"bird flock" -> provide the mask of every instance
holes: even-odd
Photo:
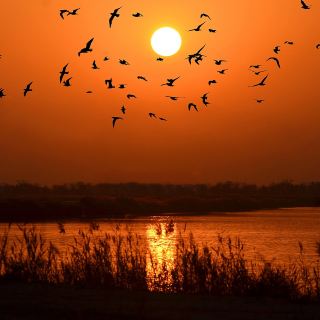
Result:
[[[249,65],[249,70],[256,76],[264,75],[256,84],[248,85],[253,88],[265,86],[269,76],[268,69],[264,68],[262,64]],[[295,42],[287,40],[281,45],[276,45],[273,49],[273,55],[266,59],[266,62],[274,63],[279,70],[281,67],[279,56],[283,45],[286,46],[293,46]],[[189,54],[186,59],[190,65],[194,64],[199,65],[206,57],[203,52],[206,48],[206,44],[194,53]],[[65,64],[60,72],[59,81],[64,87],[72,87],[72,77],[68,76],[70,72],[68,71],[69,63]],[[206,13],[200,13],[200,19],[206,19],[195,27],[187,30],[189,32],[202,32],[209,22],[211,22],[211,17]],[[81,8],[71,9],[61,9],[59,13],[60,17],[64,20],[70,16],[77,16]],[[118,7],[110,13],[108,23],[111,29],[116,20],[120,18],[122,7]],[[91,38],[78,52],[78,57],[92,52],[93,48],[94,38]],[[116,89],[126,89],[128,85],[122,83],[115,85],[112,78],[104,80],[107,90]],[[212,61],[216,65],[222,67],[216,72],[222,75],[227,74],[228,68],[221,68],[229,61],[222,59],[216,59]],[[123,120],[126,113],[126,107],[123,105],[120,109],[121,115],[112,116],[112,127],[114,128],[119,120]],[[159,86],[174,87],[176,83],[181,77],[177,76],[178,77],[166,79],[167,80]],[[26,97],[29,93],[33,91],[32,86],[34,82],[29,82],[23,90],[23,96]],[[190,112],[192,110],[199,112],[198,105],[193,102],[187,102],[187,108]],[[157,115],[153,112],[149,112],[148,115],[150,119],[157,119],[161,121],[167,121],[166,118]],[[208,92],[200,96],[203,106],[207,107],[210,103],[208,100]],[[174,102],[181,99],[185,99],[185,97],[170,95],[164,96]],[[311,6],[304,1],[300,0],[302,10],[310,10]],[[133,18],[143,18],[143,14],[139,12],[131,13]],[[119,65],[128,66],[131,64],[124,59],[119,59]],[[208,79],[208,87],[217,84],[217,80],[213,79]],[[148,83],[148,79],[144,76],[138,74],[137,79]],[[95,70],[99,69],[96,60],[93,60],[91,68]],[[135,94],[129,93],[125,96],[129,99],[138,99]],[[0,88],[0,98],[6,97],[5,89]],[[206,30],[210,33],[216,33],[218,30],[211,27]],[[259,98],[254,100],[259,104],[263,103],[264,99]],[[162,63],[165,58],[159,57],[155,60]],[[105,62],[111,59],[107,56],[102,60]],[[315,49],[320,49],[320,43],[315,45]],[[89,95],[93,91],[86,91]],[[0,59],[3,57],[0,53]]]

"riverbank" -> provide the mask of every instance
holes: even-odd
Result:
[[[182,320],[200,320],[204,319],[237,320],[271,320],[299,319],[308,320],[320,318],[320,304],[297,302],[267,298],[244,297],[221,297],[190,295],[152,293],[142,291],[134,292],[122,290],[110,290],[78,287],[48,286],[37,284],[10,283],[8,284],[0,284],[0,301],[1,319],[111,319],[115,320],[126,319]]]
[[[42,186],[25,183],[19,183],[15,185],[0,184],[0,222],[7,222],[64,221],[73,220],[89,220],[105,218],[117,218],[169,214],[167,213],[196,215],[217,212],[237,212],[299,207],[315,207],[320,206],[320,183],[298,184],[286,182],[264,186],[249,185],[227,182],[214,185],[172,185],[128,183],[124,184],[93,184],[80,183],[55,186]]]

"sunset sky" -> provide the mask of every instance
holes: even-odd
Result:
[[[14,1],[5,0],[1,1],[0,88],[4,88],[6,96],[0,99],[0,182],[15,182],[19,180],[47,184],[79,181],[104,182],[213,183],[226,180],[255,183],[268,183],[286,179],[302,182],[320,179],[320,49],[315,48],[320,41],[320,3],[316,0],[307,1],[311,6],[311,10],[302,10],[299,0],[185,1],[132,1],[90,0],[66,1],[54,0]],[[163,26],[173,27],[182,35],[182,48],[177,54],[160,62],[156,61],[157,55],[151,48],[150,39],[154,31]],[[251,64],[263,64],[262,70],[268,70],[269,77],[265,87],[249,88],[265,76],[256,76],[248,69]],[[190,65],[185,58],[205,44],[204,61],[199,65]],[[72,85],[69,89],[59,84],[59,72],[68,62]],[[280,45],[281,70],[265,59],[275,55],[273,48]],[[94,36],[93,52],[78,57],[77,52]],[[103,80],[113,78],[115,84],[125,83],[129,88],[108,90]],[[111,30],[108,25],[109,13],[119,6],[123,6]],[[60,19],[59,9],[74,9],[80,7],[79,14]],[[181,76],[173,88],[160,86],[166,79]],[[203,108],[200,97],[207,91],[210,105]],[[204,21],[208,21],[201,32],[187,32]],[[149,111],[166,118],[167,122],[148,118]],[[24,98],[23,89],[31,80],[33,91]],[[112,116],[123,116],[124,120],[112,128]],[[188,111],[188,102],[197,103],[200,112]],[[186,98],[176,102],[170,101],[165,95],[181,96]],[[228,60],[223,66],[215,66],[214,59]],[[131,65],[125,66],[118,64],[118,59],[126,59]],[[212,20],[199,19],[202,12],[209,14]],[[130,101],[125,97],[130,92],[138,98]],[[131,17],[136,11],[145,15],[141,18]],[[207,82],[211,79],[217,80],[217,84],[209,87]],[[137,80],[138,75],[146,76],[148,82]],[[125,104],[128,114],[122,115],[120,109]],[[90,68],[94,59],[100,70]],[[220,69],[228,69],[225,75],[217,74]],[[287,40],[295,42],[292,46],[283,44]],[[264,103],[258,105],[255,99],[265,99]],[[216,33],[209,33],[208,28],[218,29]],[[109,61],[102,61],[105,56],[111,57]]]

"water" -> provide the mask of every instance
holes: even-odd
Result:
[[[258,259],[262,258],[282,264],[286,264],[295,259],[299,256],[299,241],[303,244],[306,261],[315,261],[319,258],[316,253],[316,243],[320,238],[320,208],[289,208],[291,209],[270,210],[250,212],[213,214],[209,215],[168,217],[155,217],[114,220],[99,220],[100,232],[114,232],[115,228],[124,231],[128,229],[140,235],[145,239],[150,250],[160,259],[173,260],[175,245],[180,233],[187,238],[192,231],[196,242],[211,245],[217,240],[217,234],[234,237],[239,237],[245,244],[247,259]],[[60,234],[56,223],[38,223],[34,225],[43,234],[44,238],[61,247],[66,246],[73,243],[73,237],[77,235],[79,229],[89,230],[89,222],[71,222],[65,224],[66,234]],[[11,230],[11,238],[18,237],[22,234],[15,225]],[[172,218],[173,228],[172,232],[166,233],[165,229]],[[6,228],[7,224],[0,224],[0,231]]]

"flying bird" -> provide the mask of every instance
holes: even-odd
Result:
[[[291,45],[293,45],[295,43],[291,41],[285,41],[284,44]]]
[[[280,51],[280,46],[276,46],[273,50],[277,55]]]
[[[157,118],[156,114],[155,114],[151,112],[149,114],[150,119],[151,118]]]
[[[302,0],[300,1],[302,6],[301,8],[303,9],[307,9],[305,10],[310,9],[310,5],[308,5]]]
[[[66,87],[70,87],[71,85],[70,80],[71,82],[72,77],[68,78],[67,80],[63,81],[63,85]]]
[[[139,12],[132,14],[132,16],[138,18],[138,17],[142,17],[144,16],[140,13]]]
[[[29,82],[31,83],[27,84],[26,88],[24,90],[24,96],[26,96],[28,92],[31,92],[32,91],[31,86],[33,82]]]
[[[216,65],[220,65],[224,62],[228,62],[225,60],[214,60]]]
[[[172,79],[167,79],[167,82],[163,84],[160,85],[162,86],[167,86],[172,87],[174,86],[174,82],[180,78],[180,75],[179,77]]]
[[[68,15],[67,13],[68,17],[70,15],[77,15],[78,10],[80,10],[80,8],[76,8],[76,9],[71,10],[73,11],[68,11]]]
[[[201,31],[202,26],[207,22],[204,22],[202,23],[195,28],[193,29],[187,30],[190,31],[194,31],[198,32]]]
[[[0,98],[2,98],[6,96],[4,92],[4,89],[2,88],[0,88]]]
[[[125,89],[126,88],[126,84],[120,84],[119,87],[119,89]]]
[[[248,68],[253,68],[258,69],[262,66],[258,64],[259,65],[252,65]]]
[[[211,33],[216,33],[217,30],[215,29],[211,29],[211,28],[207,30]]]
[[[97,65],[95,59],[92,64],[92,69],[97,70],[95,69],[99,69],[99,67]]]
[[[111,13],[110,12],[111,17],[109,19],[109,25],[111,29],[113,21],[117,16],[117,18],[120,17],[120,16],[119,12],[122,7],[120,7],[116,9]]]
[[[129,65],[129,62],[124,59],[119,59],[119,63],[122,65],[127,65],[125,66]]]
[[[271,60],[275,61],[279,69],[280,67],[280,62],[278,58],[274,57],[271,57],[267,59],[267,61]]]
[[[204,18],[204,17],[209,19],[210,20],[211,20],[210,16],[208,14],[204,13],[203,12],[200,16],[200,18]]]
[[[128,94],[127,97],[128,99],[137,98],[134,94]]]
[[[115,116],[113,117],[112,118],[112,123],[113,129],[115,126],[117,121],[120,120],[124,120],[122,119],[124,118]]]
[[[267,72],[267,70],[255,71],[251,69],[248,69],[251,71],[256,75],[258,76],[259,75],[262,73]]]
[[[90,91],[86,91],[87,94],[92,94],[93,92],[89,90]]]
[[[205,93],[201,98],[204,105],[207,107],[208,104],[210,104],[207,100],[208,98],[208,94],[210,93]]]
[[[161,121],[165,121],[166,122],[168,120],[162,117],[159,117],[160,122]]]
[[[215,80],[209,80],[208,83],[209,86],[213,85],[211,84],[215,84],[218,82]]]
[[[193,103],[189,103],[188,106],[188,110],[191,111],[191,108],[194,108],[196,112],[197,111],[198,112],[197,106]]]
[[[138,80],[142,80],[147,82],[148,80],[143,76],[138,76],[137,78]]]
[[[126,109],[125,106],[122,106],[121,111],[124,115],[126,113]]]
[[[320,43],[316,45],[316,49],[319,49],[320,47]]]
[[[93,38],[89,40],[84,48],[82,48],[78,53],[79,58],[81,54],[92,52],[92,50],[91,46],[94,39],[95,38]]]
[[[177,101],[179,99],[183,99],[184,97],[170,96],[164,96],[174,101]]]
[[[105,58],[104,56],[104,61],[106,61],[110,60],[110,59],[107,55]]]
[[[164,59],[160,57],[158,57],[157,60],[158,61],[162,62],[163,60],[164,62]]]
[[[66,70],[68,66],[68,64],[66,64],[63,68],[61,72],[60,70],[60,84],[62,81],[64,76],[70,73]]]
[[[225,72],[229,69],[224,69],[216,71],[221,74],[225,74]]]
[[[258,83],[254,85],[248,87],[266,86],[264,85],[266,85],[265,82],[268,77],[268,75],[266,76]]]
[[[255,101],[260,104],[264,102],[264,100],[262,99],[256,99]]]
[[[105,80],[105,83],[108,87],[108,89],[114,89],[115,87],[112,82],[112,77],[111,79]]]

